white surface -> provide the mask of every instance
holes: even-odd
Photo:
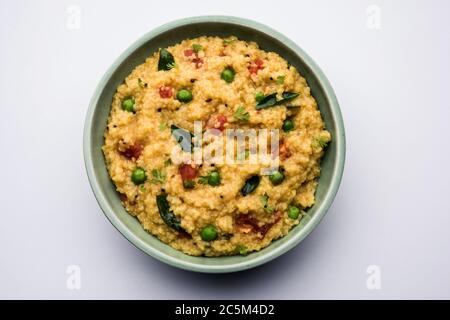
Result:
[[[0,0],[0,73],[1,103],[0,132],[1,196],[2,212],[0,226],[0,298],[179,298],[450,298],[450,210],[449,199],[450,164],[449,141],[450,26],[448,1],[195,1],[104,1],[10,1]],[[298,247],[279,259],[262,267],[238,274],[218,275],[194,274],[167,266],[145,255],[125,240],[104,217],[89,187],[82,157],[82,131],[88,102],[101,76],[119,54],[144,33],[166,22],[183,17],[204,14],[236,15],[260,21],[287,35],[311,55],[322,68],[334,87],[342,109],[347,133],[347,161],[341,188],[329,213],[317,229]],[[66,267],[73,264],[81,267],[81,290],[68,290],[66,286]],[[381,8],[381,31],[366,28],[366,9],[372,3]],[[381,270],[381,290],[369,290],[366,285],[368,265],[378,265]],[[68,30],[66,9],[71,3],[81,8],[81,29]]]

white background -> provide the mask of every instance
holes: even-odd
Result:
[[[0,179],[1,218],[0,223],[0,298],[147,298],[173,299],[194,298],[340,298],[450,298],[450,207],[449,203],[450,159],[450,107],[449,103],[450,63],[450,1],[234,1],[130,1],[10,1],[0,0]],[[89,187],[82,156],[82,129],[89,100],[101,76],[122,51],[147,31],[174,19],[203,14],[234,15],[253,19],[273,27],[298,43],[322,68],[334,87],[342,109],[347,135],[347,155],[344,177],[336,200],[321,224],[300,246],[274,261],[256,269],[236,274],[220,275],[197,274],[169,267],[140,252],[121,236],[104,217]],[[81,290],[67,290],[66,267],[73,264],[81,267]],[[381,271],[381,290],[369,290],[366,285],[368,265],[378,265]],[[381,10],[381,31],[366,27],[368,5],[378,5]],[[73,30],[67,27],[68,5],[77,5],[81,10],[81,29]]]

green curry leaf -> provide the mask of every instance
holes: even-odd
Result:
[[[180,220],[173,212],[170,208],[170,206],[167,200],[167,195],[165,194],[161,194],[156,196],[156,201],[159,212],[162,219],[169,227],[175,230],[180,232],[184,232],[184,230],[181,226],[181,222]]]
[[[175,61],[173,56],[167,49],[163,48],[162,50],[161,48],[159,55],[158,68],[159,72],[161,70],[167,71],[171,69],[175,66]]]
[[[260,182],[260,178],[258,175],[254,175],[247,179],[244,185],[241,190],[241,194],[244,196],[248,195],[249,194],[255,190],[258,186]]]
[[[277,94],[275,93],[270,94],[266,96],[256,105],[256,109],[262,109],[279,105],[287,102],[299,96],[299,93],[289,92],[283,92],[282,95],[282,99],[278,100],[277,98]]]
[[[183,151],[188,152],[193,152],[193,144],[192,140],[193,136],[192,133],[185,129],[177,127],[176,125],[171,125],[171,132],[173,136],[180,145]]]

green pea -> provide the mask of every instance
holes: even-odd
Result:
[[[247,255],[248,253],[248,248],[244,245],[238,245],[235,250],[238,254],[243,255]]]
[[[135,110],[134,105],[135,107],[135,102],[133,98],[128,98],[124,100],[123,99],[122,105],[122,109],[129,112],[134,112]]]
[[[265,97],[264,93],[260,92],[256,92],[255,94],[255,98],[256,102],[258,102],[262,101]]]
[[[284,178],[284,174],[280,171],[275,171],[269,176],[269,180],[271,181],[273,185],[277,185],[283,182]]]
[[[212,241],[216,239],[217,237],[217,231],[214,225],[208,225],[201,230],[201,236],[202,240],[207,241]]]
[[[208,184],[212,186],[216,186],[220,185],[221,179],[219,172],[215,171],[214,171],[210,173],[208,177]]]
[[[147,176],[145,171],[143,168],[137,167],[137,168],[133,170],[131,177],[132,182],[136,185],[139,185],[145,182],[147,178]]]
[[[229,83],[233,82],[235,75],[235,73],[233,69],[231,68],[225,68],[221,74],[221,79],[222,79],[228,83]]]
[[[300,213],[300,209],[298,207],[294,206],[290,206],[288,210],[288,217],[294,220],[299,218]]]
[[[294,129],[294,122],[290,119],[286,119],[284,123],[283,124],[282,128],[284,132],[288,132]]]
[[[183,89],[181,90],[179,90],[177,94],[177,99],[181,102],[189,102],[193,99],[193,95],[192,94],[189,90]]]

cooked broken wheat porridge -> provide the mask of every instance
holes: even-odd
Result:
[[[224,255],[245,254],[265,248],[275,239],[285,236],[305,215],[305,210],[314,204],[321,157],[331,137],[325,127],[316,103],[304,78],[278,54],[261,50],[256,43],[242,41],[235,38],[202,37],[185,40],[171,47],[160,49],[135,68],[118,88],[112,103],[103,149],[109,173],[120,195],[123,205],[130,214],[136,217],[147,231],[172,247],[191,255],[219,256]],[[272,159],[279,162],[275,170],[271,164],[253,160],[256,153],[247,139],[243,149],[237,147],[232,151],[237,161],[196,161],[193,155],[200,146],[205,150],[221,139],[226,142],[231,129],[277,130],[276,140],[271,134],[269,150]],[[204,138],[199,143],[194,123],[201,123]],[[266,175],[261,172],[272,167]]]

